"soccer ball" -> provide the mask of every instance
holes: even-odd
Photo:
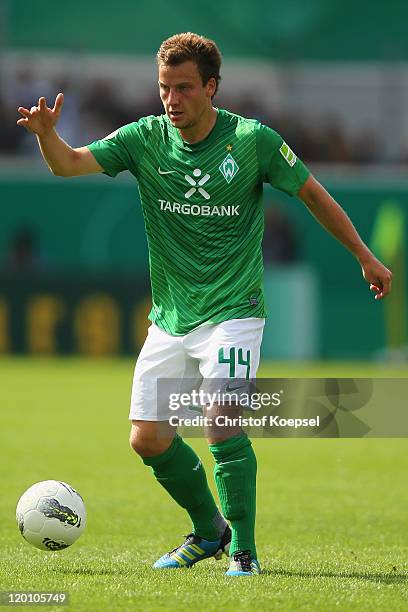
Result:
[[[17,504],[16,513],[17,524],[22,535],[30,544],[42,550],[51,551],[57,551],[67,548],[76,541],[84,530],[86,523],[86,510],[82,498],[78,492],[66,483],[54,480],[48,480],[34,484],[24,492]]]

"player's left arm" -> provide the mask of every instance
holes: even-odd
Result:
[[[382,299],[391,291],[392,273],[373,254],[362,240],[348,216],[344,210],[311,174],[296,195],[303,201],[309,210],[325,229],[341,242],[354,255],[361,265],[364,279],[370,284],[370,289],[375,292],[375,299]]]

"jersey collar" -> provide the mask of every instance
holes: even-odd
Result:
[[[217,116],[216,121],[212,129],[206,137],[202,140],[195,143],[189,143],[184,141],[178,129],[173,126],[170,121],[166,114],[164,116],[165,120],[169,127],[170,132],[172,133],[173,139],[178,147],[186,151],[195,151],[200,150],[205,148],[214,141],[218,134],[220,130],[220,126],[222,122],[222,110],[215,107],[217,111]]]

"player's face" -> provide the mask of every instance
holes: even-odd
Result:
[[[159,80],[160,96],[166,113],[173,125],[180,129],[185,129],[193,127],[197,125],[211,107],[211,98],[215,91],[215,78],[210,78],[207,84],[203,85],[201,77],[196,63],[192,61],[187,61],[177,66],[169,66],[160,64],[159,69]]]

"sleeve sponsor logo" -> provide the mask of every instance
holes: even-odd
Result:
[[[293,167],[297,160],[297,158],[293,151],[290,148],[285,142],[283,142],[279,150],[281,154],[290,166]]]

